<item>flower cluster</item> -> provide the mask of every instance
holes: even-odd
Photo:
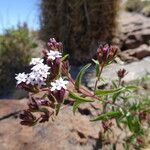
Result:
[[[46,54],[48,55],[48,59],[55,60],[57,58],[61,58],[62,57],[60,52],[56,51],[54,51],[50,50],[50,52]]]
[[[60,78],[54,82],[51,82],[52,87],[51,90],[51,91],[60,90],[63,88],[64,89],[66,89],[66,84],[68,84],[68,81],[63,80],[60,76]]]
[[[17,81],[17,85],[19,85],[23,83],[23,84],[30,85],[35,86],[33,85],[40,87],[44,85],[46,85],[46,83],[45,83],[47,78],[50,73],[50,71],[49,73],[50,67],[48,65],[44,64],[43,63],[43,59],[37,58],[32,58],[31,63],[30,61],[30,65],[32,65],[34,66],[30,69],[33,71],[27,74],[23,73],[25,72],[17,74],[15,78]]]
[[[62,45],[60,42],[56,42],[56,41],[53,37],[48,43],[48,49],[43,51],[43,58],[32,58],[31,63],[30,61],[31,71],[32,72],[24,74],[26,73],[21,73],[17,74],[15,78],[17,81],[17,85],[22,88],[32,93],[37,93],[41,91],[45,92],[45,87],[46,89],[47,95],[45,98],[45,93],[43,97],[39,98],[34,98],[34,95],[30,96],[30,101],[28,104],[28,109],[24,111],[23,112],[20,116],[20,119],[22,119],[21,124],[27,125],[31,125],[39,121],[40,123],[43,122],[48,121],[50,116],[56,114],[56,108],[63,103],[64,98],[66,89],[66,85],[68,84],[68,81],[63,79],[62,74],[62,66],[64,66],[63,62],[61,61],[62,53]],[[35,112],[39,112],[40,116],[38,117],[32,114]],[[45,108],[43,110],[43,107],[47,107]]]
[[[100,64],[101,63],[107,63],[113,60],[118,50],[118,48],[114,46],[111,46],[107,44],[103,44],[105,45],[100,45],[98,49],[97,50],[97,58]]]

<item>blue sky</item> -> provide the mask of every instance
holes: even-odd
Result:
[[[34,29],[38,29],[39,27],[39,22],[38,18],[39,14],[38,8],[39,6],[40,0],[0,0],[0,33],[3,33],[3,30],[6,29],[13,27],[17,27],[15,26],[19,23],[18,22],[22,23],[23,22],[27,22],[29,28]]]

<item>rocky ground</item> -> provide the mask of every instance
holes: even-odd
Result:
[[[98,149],[102,146],[101,145],[98,135],[100,128],[98,124],[94,124],[89,122],[89,118],[87,116],[89,112],[90,115],[90,111],[89,109],[86,113],[86,110],[79,110],[83,112],[82,113],[78,113],[74,116],[70,108],[62,110],[55,122],[50,122],[32,127],[26,127],[22,126],[19,124],[19,120],[17,116],[18,112],[25,107],[26,100],[17,101],[15,100],[10,101],[1,101],[0,110],[0,150],[27,150],[25,149],[34,150],[34,149],[41,150],[71,150],[69,149],[78,150],[82,149],[85,150]]]
[[[34,127],[24,127],[19,124],[18,114],[21,110],[25,108],[25,104],[27,99],[21,100],[1,100],[0,103],[0,150],[35,150],[82,150],[97,150],[102,148],[101,146],[100,127],[99,123],[93,123],[88,120],[95,114],[98,113],[95,106],[83,105],[74,116],[70,107],[63,109],[58,117],[54,122],[50,122],[43,124],[38,125]],[[139,79],[150,73],[150,55],[150,19],[138,14],[122,12],[120,21],[121,35],[120,33],[121,48],[123,52],[119,54],[118,64],[113,64],[109,67],[104,70],[103,77],[106,79],[104,83],[99,83],[99,87],[102,84],[108,84],[110,80],[108,79],[116,79],[116,71],[121,68],[125,68],[128,72],[128,74],[125,79],[126,83],[132,81],[136,79]],[[94,76],[94,72],[88,73],[88,78],[86,78],[86,83],[89,88],[93,89],[93,83],[95,80]],[[109,150],[108,147],[103,147],[103,150]],[[121,148],[118,144],[117,150],[121,150]],[[150,88],[146,89],[149,90]]]

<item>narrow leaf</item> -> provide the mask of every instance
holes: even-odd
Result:
[[[85,98],[80,96],[75,93],[71,92],[69,93],[69,97],[75,100],[77,100],[83,102],[93,102],[95,101],[87,98]]]
[[[100,70],[100,65],[98,61],[93,59],[91,60],[95,63],[96,67],[95,65],[96,73],[96,77],[98,77]]]
[[[61,59],[61,61],[63,61],[67,59],[69,55],[70,54],[68,54],[64,55]]]
[[[135,86],[126,86],[125,88],[128,90],[135,90],[139,87]]]
[[[78,101],[74,103],[73,108],[73,112],[75,115],[76,110],[82,102]]]
[[[112,112],[108,112],[100,115],[95,118],[96,119],[90,120],[92,121],[96,121],[109,119],[119,117],[123,114],[119,111],[110,111]]]
[[[80,71],[77,76],[75,81],[75,85],[76,89],[79,89],[79,85],[80,87],[82,77],[85,72],[87,68],[89,68],[91,64],[88,64],[84,66]]]
[[[99,90],[101,89],[97,90],[96,90],[95,94],[97,95],[101,95],[102,96],[108,94],[113,94],[121,91],[125,88],[117,88],[119,89],[115,89],[105,90]]]
[[[93,100],[81,97],[82,96],[79,96],[76,94],[72,92],[70,92],[69,95],[69,97],[75,100],[73,107],[73,113],[75,114],[76,109],[78,108],[81,103],[89,102],[93,102]]]

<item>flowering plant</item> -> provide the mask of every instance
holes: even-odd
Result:
[[[123,79],[127,73],[125,69],[121,69],[117,72],[118,80],[116,81],[112,81],[112,84],[109,89],[106,90],[98,89],[98,83],[101,79],[101,74],[104,68],[112,62],[115,58],[117,52],[117,48],[106,44],[98,47],[97,54],[97,60],[92,59],[95,65],[96,75],[97,79],[95,83],[94,90],[90,92],[88,89],[81,85],[81,80],[84,73],[89,68],[91,64],[85,65],[79,72],[75,80],[73,80],[69,72],[69,64],[67,60],[68,55],[63,55],[63,48],[62,43],[58,42],[53,38],[48,41],[48,49],[44,49],[42,52],[43,54],[43,58],[32,58],[30,63],[31,67],[31,72],[27,74],[23,73],[16,74],[17,86],[29,92],[29,98],[28,109],[23,111],[20,115],[21,124],[24,125],[32,126],[39,122],[40,123],[44,122],[49,121],[50,117],[54,121],[54,117],[58,115],[59,112],[62,107],[65,98],[68,98],[73,106],[73,113],[75,113],[79,106],[84,103],[93,103],[97,100],[100,104],[99,111],[99,115],[91,119],[91,121],[101,121],[101,125],[103,133],[109,139],[108,133],[113,130],[110,127],[115,126],[122,131],[128,129],[129,135],[122,139],[126,142],[123,142],[124,146],[127,147],[126,143],[132,142],[134,146],[142,142],[142,136],[144,132],[143,123],[148,122],[149,112],[149,104],[146,104],[145,101],[134,100],[132,92],[138,89],[136,86],[126,85],[124,84]],[[73,84],[73,89],[68,88],[69,84]],[[39,93],[43,93],[37,98],[34,96]]]

